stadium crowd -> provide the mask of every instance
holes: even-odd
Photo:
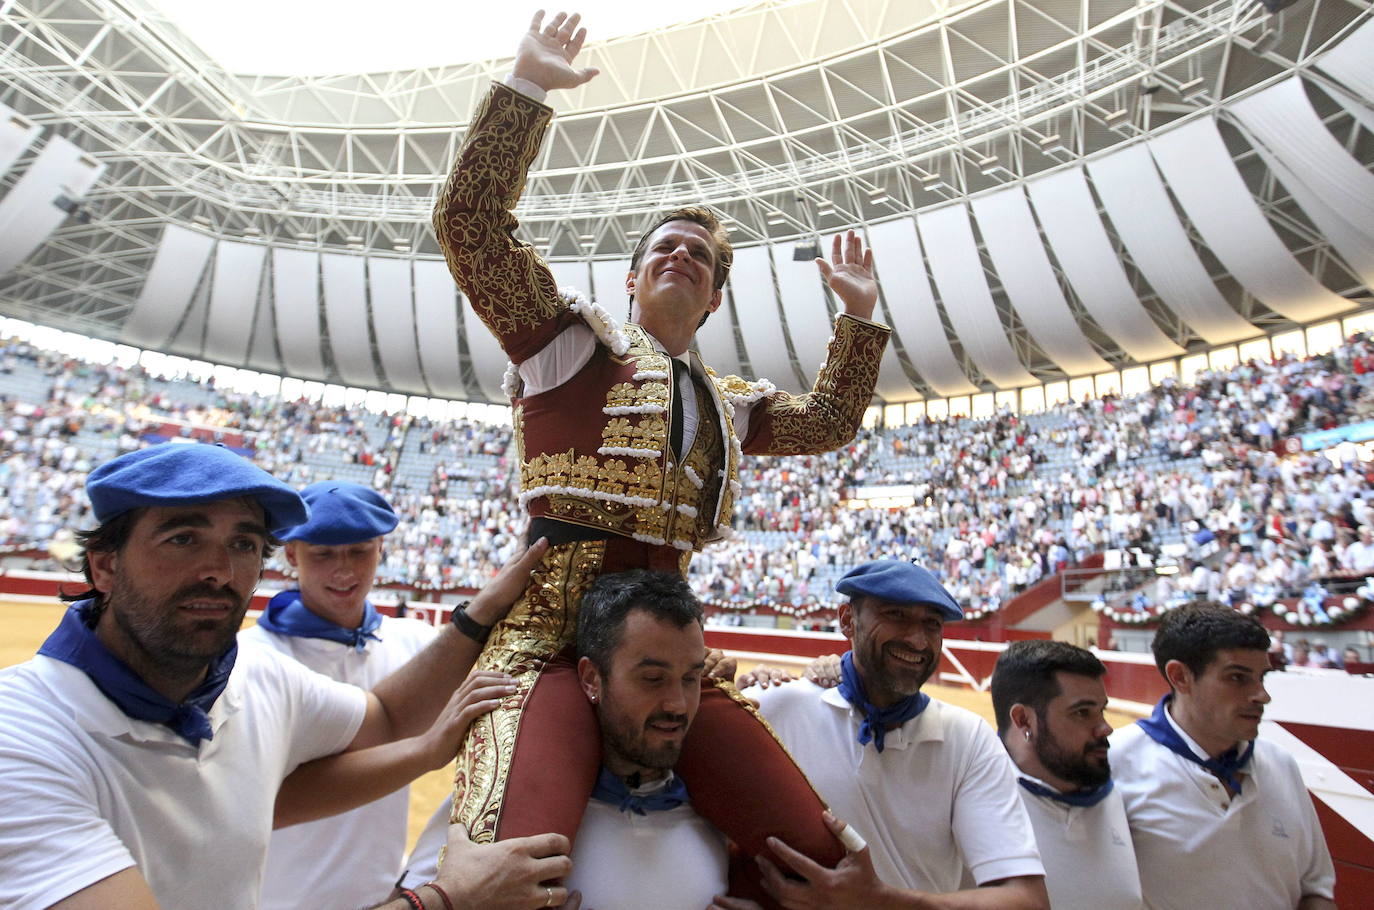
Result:
[[[1374,344],[1357,335],[1339,348],[1321,356],[1245,362],[1228,371],[1201,373],[1190,386],[1169,379],[1140,395],[1059,405],[1043,414],[939,421],[862,432],[849,446],[825,455],[745,460],[734,538],[706,549],[692,564],[692,584],[707,601],[728,607],[824,604],[840,568],[879,555],[913,559],[936,570],[961,604],[986,612],[1050,574],[1104,548],[1132,549],[1155,561],[1163,548],[1188,559],[1182,570],[1132,594],[1162,603],[1202,597],[1267,606],[1282,597],[1303,596],[1299,609],[1322,611],[1325,578],[1374,572],[1374,491],[1353,443],[1340,444],[1336,461],[1314,452],[1280,453],[1283,442],[1298,433],[1367,419],[1373,415]],[[142,446],[142,436],[171,424],[241,434],[260,465],[293,487],[337,477],[369,484],[389,496],[402,520],[379,568],[379,581],[431,588],[477,587],[518,551],[522,534],[509,427],[463,420],[445,422],[216,389],[213,382],[169,381],[141,369],[69,360],[11,339],[0,352],[0,380],[26,372],[44,377],[42,396],[5,393],[0,401],[0,546],[43,549],[64,529],[89,526],[80,487],[93,463]],[[868,506],[850,496],[856,488],[909,487],[910,507]],[[278,556],[271,568],[289,569]]]

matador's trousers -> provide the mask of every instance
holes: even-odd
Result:
[[[578,607],[584,593],[597,576],[641,567],[684,574],[690,554],[618,537],[607,540],[575,541],[552,546],[533,573],[527,591],[493,632],[475,667],[515,676],[520,694],[473,723],[458,754],[452,822],[463,822],[474,841],[483,842],[553,832],[575,838],[601,763],[600,733],[595,712],[580,688],[573,651]],[[732,865],[731,894],[776,906],[761,889],[753,856],[762,853],[786,870],[765,844],[772,835],[829,868],[839,862],[845,851],[822,822],[823,802],[765,721],[728,681],[704,681],[701,702],[676,769],[688,789],[694,810],[724,833],[742,854]]]

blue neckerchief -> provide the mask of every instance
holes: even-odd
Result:
[[[44,642],[37,652],[71,665],[85,672],[99,690],[127,716],[139,720],[166,725],[193,745],[199,745],[201,740],[214,738],[207,714],[227,685],[237,654],[237,642],[210,664],[205,680],[179,704],[156,692],[129,667],[107,649],[83,619],[92,600],[76,602],[67,610],[57,628]]]
[[[343,627],[314,613],[302,602],[300,590],[294,589],[280,592],[269,601],[267,608],[257,621],[266,630],[282,635],[324,639],[351,646],[360,652],[366,649],[369,640],[382,640],[374,633],[382,621],[382,617],[370,601],[365,601],[363,615],[360,625],[353,629]]]
[[[1161,698],[1150,717],[1137,720],[1137,724],[1156,742],[1186,759],[1199,765],[1220,779],[1238,795],[1243,791],[1237,773],[1245,768],[1253,755],[1254,741],[1249,742],[1243,751],[1236,745],[1217,758],[1200,759],[1174,728],[1166,714],[1166,707],[1173,695],[1166,695]]]
[[[687,802],[689,798],[685,785],[680,778],[673,776],[661,790],[643,795],[634,794],[621,778],[602,766],[591,798],[617,806],[621,812],[630,811],[643,816],[648,812],[673,809]]]
[[[906,698],[889,707],[879,708],[870,703],[862,681],[854,665],[852,651],[848,651],[841,657],[841,680],[837,690],[852,706],[863,714],[864,718],[860,725],[857,741],[863,746],[872,741],[879,753],[883,752],[886,727],[890,724],[900,724],[920,714],[929,705],[930,697],[920,692]]]
[[[1115,782],[1110,779],[1105,783],[1097,787],[1066,794],[1023,776],[1018,776],[1018,783],[1030,793],[1074,807],[1087,808],[1097,805],[1111,793]]]

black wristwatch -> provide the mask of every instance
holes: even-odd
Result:
[[[480,644],[486,642],[492,630],[492,626],[484,625],[478,622],[468,615],[467,609],[472,601],[465,601],[455,606],[451,615],[451,622],[458,629],[460,633]]]

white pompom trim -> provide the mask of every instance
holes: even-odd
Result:
[[[766,378],[749,383],[750,391],[741,393],[737,392],[723,391],[721,396],[733,406],[742,406],[752,404],[775,393],[777,390],[775,385]]]
[[[522,506],[535,498],[552,495],[567,495],[623,504],[638,507],[656,506],[657,500],[651,498],[630,496],[558,485],[546,485],[529,489],[520,494],[519,501]]]
[[[622,356],[629,350],[630,342],[622,330],[620,322],[599,304],[591,301],[577,289],[572,287],[564,287],[559,290],[560,297],[567,303],[569,310],[580,317],[592,330],[599,340],[617,356]]]
[[[662,454],[661,450],[653,449],[643,449],[613,446],[604,446],[597,449],[597,453],[603,455],[614,455],[648,459],[658,459]]]
[[[603,413],[613,416],[619,416],[635,414],[663,414],[667,412],[664,406],[655,404],[649,404],[645,405],[625,406],[611,406],[603,407]]]
[[[512,362],[508,361],[503,377],[501,388],[503,393],[510,399],[515,399],[517,397],[521,387],[521,380],[518,367]]]

